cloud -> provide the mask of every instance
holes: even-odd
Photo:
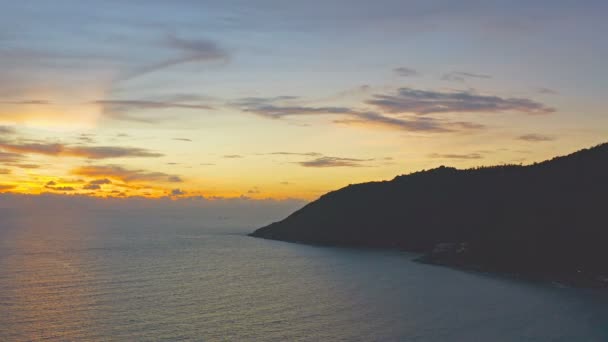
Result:
[[[468,112],[488,112],[492,113],[512,111],[513,112],[520,112],[528,114],[546,114],[554,112],[556,110],[529,99],[523,98],[504,98],[496,96],[480,95],[465,91],[455,92],[445,92],[420,90],[409,88],[399,88],[396,94],[378,94],[374,95],[373,99],[367,101],[368,104],[376,106],[386,112],[391,113],[412,113],[420,115],[443,113]]]
[[[167,117],[157,116],[153,117],[149,116],[142,116],[131,114],[134,112],[153,109],[153,110],[174,109],[207,110],[211,110],[214,108],[206,104],[198,103],[168,102],[164,101],[135,100],[97,100],[92,102],[93,104],[102,105],[102,114],[110,119],[152,124],[160,122],[170,119]]]
[[[46,183],[44,187],[47,189],[48,189],[56,191],[73,191],[77,190],[73,187],[69,186],[57,186],[57,183],[54,181],[50,181]]]
[[[258,187],[254,187],[246,192],[249,194],[260,194],[261,192],[261,191]]]
[[[321,107],[282,105],[273,104],[272,101],[288,101],[294,99],[294,97],[279,97],[266,99],[258,98],[250,99],[247,101],[240,101],[241,105],[246,105],[243,109],[246,112],[250,112],[267,118],[278,119],[289,116],[329,115],[342,116],[346,118],[333,120],[335,123],[353,125],[375,126],[407,131],[422,132],[448,132],[465,129],[467,130],[483,128],[483,125],[466,122],[451,122],[444,120],[440,120],[429,118],[421,118],[415,117],[411,118],[390,116],[371,111],[362,111],[351,108],[338,106],[334,107],[325,106]]]
[[[94,104],[104,105],[114,111],[121,111],[153,109],[177,109],[181,108],[186,109],[202,109],[209,110],[214,108],[210,106],[203,104],[175,103],[177,102],[166,102],[143,100],[98,100],[91,102]]]
[[[12,166],[24,169],[37,169],[41,167],[41,165],[35,164],[19,163],[15,163],[10,165]]]
[[[518,137],[517,139],[530,142],[538,142],[551,141],[555,140],[555,137],[545,135],[537,134],[526,134]]]
[[[0,163],[12,163],[17,162],[23,159],[24,157],[23,155],[15,153],[4,152],[0,151]]]
[[[249,107],[257,107],[263,105],[279,102],[285,101],[289,101],[299,99],[299,96],[283,95],[279,96],[271,97],[251,97],[241,98],[234,101],[229,104],[236,106],[248,108]]]
[[[7,126],[0,126],[0,135],[11,135],[16,133],[16,131],[13,127]]]
[[[17,187],[15,185],[5,184],[0,184],[0,191],[8,191],[13,189]]]
[[[173,138],[172,140],[180,141],[191,142],[192,142],[192,140],[187,138]]]
[[[243,158],[243,156],[242,155],[238,155],[234,154],[235,155],[224,155],[223,158],[230,159],[236,159]]]
[[[249,112],[266,117],[276,119],[288,116],[303,115],[316,115],[339,114],[356,114],[356,111],[350,108],[344,107],[318,107],[296,106],[278,106],[270,104],[264,104],[253,107],[248,107],[243,110]]]
[[[71,146],[58,143],[27,143],[13,144],[0,141],[0,149],[10,152],[25,154],[39,154],[51,156],[60,156],[81,157],[91,159],[104,159],[113,158],[136,157],[161,157],[163,154],[152,152],[146,149],[129,147],[103,146]]]
[[[137,169],[128,169],[118,165],[107,165],[103,166],[83,166],[72,170],[72,174],[89,177],[102,177],[121,181],[125,183],[138,182],[157,182],[178,183],[183,181],[179,176],[167,174],[162,172],[153,172]]]
[[[99,179],[93,180],[91,181],[87,184],[83,186],[83,189],[88,190],[99,190],[101,189],[101,185],[111,184],[112,183],[111,180],[110,180],[106,178],[101,178],[103,179]]]
[[[324,156],[311,160],[297,163],[305,167],[323,168],[332,167],[361,167],[368,166],[363,163],[371,161],[374,159],[365,159],[345,158]]]
[[[187,63],[200,62],[223,61],[228,61],[229,55],[227,51],[221,47],[216,42],[206,39],[199,38],[195,40],[191,40],[180,38],[175,35],[170,35],[161,43],[166,47],[178,53],[176,56],[154,63],[140,67],[134,69],[124,75],[117,81],[124,81],[150,73],[175,66]]]
[[[0,101],[0,104],[19,105],[46,105],[51,104],[51,102],[47,100],[21,100],[17,101]]]
[[[434,133],[449,132],[460,130],[471,130],[483,128],[483,125],[467,122],[452,122],[445,120],[441,120],[430,118],[398,118],[382,115],[373,112],[361,113],[351,118],[334,120],[335,123],[353,125],[376,126],[413,132],[430,132]]]
[[[164,154],[148,151],[150,150],[139,148],[125,147],[101,146],[93,147],[73,147],[65,149],[65,154],[70,156],[85,157],[91,159],[102,159],[128,157],[160,157]]]
[[[398,75],[403,77],[407,77],[420,76],[420,74],[417,70],[405,67],[399,67],[392,70]]]
[[[458,154],[442,154],[434,153],[429,155],[430,158],[449,159],[466,159],[470,160],[477,159],[481,159],[485,158],[480,154],[478,153]]]
[[[87,184],[83,186],[84,191],[85,190],[100,190],[101,188],[101,186],[97,184]]]
[[[450,72],[452,73],[447,73],[442,75],[441,79],[446,81],[465,82],[466,78],[487,79],[491,79],[492,77],[493,76],[482,74],[478,74],[467,72]]]
[[[58,191],[73,191],[77,190],[73,187],[69,186],[59,186],[61,187],[57,187],[53,188],[53,190]]]
[[[275,152],[267,153],[267,155],[278,155],[297,156],[309,156],[313,157],[317,156],[321,156],[323,154],[316,152],[302,152],[304,153],[296,152],[284,152],[280,151],[282,152]]]
[[[555,90],[549,88],[541,87],[539,88],[537,88],[537,90],[540,94],[553,95],[559,94],[559,92]]]
[[[171,195],[174,196],[178,196],[185,195],[186,193],[186,192],[178,188],[174,189],[171,190]]]
[[[96,141],[92,138],[96,135],[94,134],[82,134],[76,138],[78,140],[84,143],[93,143]]]
[[[111,180],[107,179],[108,178],[104,178],[102,179],[98,179],[90,181],[89,184],[98,185],[112,184]]]
[[[13,172],[9,169],[0,168],[0,175],[12,174],[11,173]]]

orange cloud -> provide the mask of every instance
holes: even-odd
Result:
[[[13,189],[17,187],[15,185],[7,184],[0,184],[0,192],[12,190]]]

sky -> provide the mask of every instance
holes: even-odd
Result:
[[[63,194],[105,197],[139,197],[217,200],[310,201],[322,194],[353,183],[391,179],[395,176],[447,164],[460,168],[499,164],[529,164],[607,141],[608,126],[605,103],[608,82],[607,1],[482,1],[330,0],[288,1],[270,0],[196,1],[192,0],[20,1],[3,0],[0,15],[0,192],[13,194]]]

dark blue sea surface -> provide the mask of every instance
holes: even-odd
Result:
[[[608,295],[603,291],[574,289],[552,284],[527,282],[503,277],[467,272],[412,262],[416,255],[395,251],[364,250],[310,246],[257,239],[245,235],[255,227],[231,227],[192,213],[188,215],[147,211],[31,212],[4,210],[0,214],[0,341],[351,341],[608,341]]]

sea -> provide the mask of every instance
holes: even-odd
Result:
[[[608,341],[608,296],[606,291],[570,288],[559,284],[532,282],[508,277],[470,272],[414,262],[417,255],[401,251],[324,247],[265,240],[246,236],[257,226],[244,224],[237,225],[199,215],[157,211],[78,210],[71,212],[2,210],[0,214],[0,341],[425,341]]]

